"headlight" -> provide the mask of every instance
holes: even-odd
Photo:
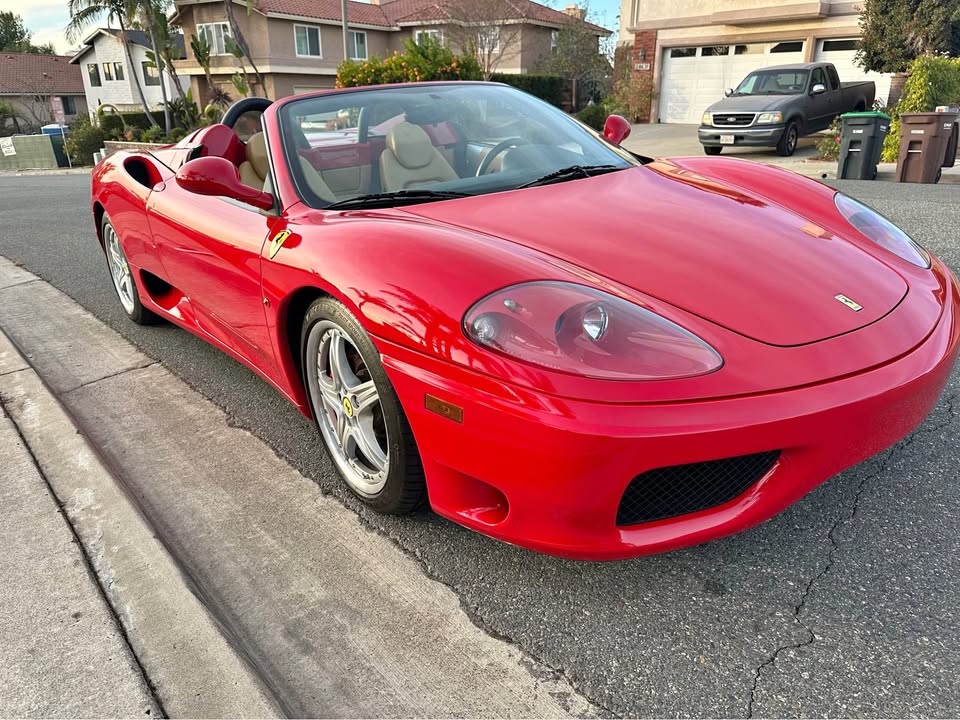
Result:
[[[838,210],[849,223],[867,238],[903,259],[921,268],[930,268],[931,262],[928,254],[904,232],[887,219],[875,211],[850,197],[838,192],[835,196],[835,203]]]
[[[757,121],[758,124],[778,124],[783,122],[783,117],[781,112],[768,112],[759,114]]]
[[[672,322],[635,304],[596,289],[564,282],[540,281],[516,285],[496,292],[477,302],[464,316],[464,331],[469,338],[483,347],[518,360],[555,371],[606,380],[666,380],[702,375],[718,369],[724,364],[719,354],[704,341]]]
[[[702,116],[701,123],[703,125],[708,125],[706,126],[712,125],[712,113],[708,112],[704,112]]]

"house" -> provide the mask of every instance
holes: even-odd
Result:
[[[99,28],[84,39],[82,48],[69,60],[81,71],[84,92],[88,106],[93,113],[103,104],[115,105],[120,111],[142,111],[142,105],[134,81],[134,74],[139,81],[146,100],[151,110],[160,108],[162,102],[161,81],[164,85],[169,100],[178,96],[172,81],[165,72],[162,78],[147,56],[148,51],[153,51],[148,33],[137,30],[126,30],[133,62],[131,66],[122,42],[120,29]],[[182,34],[175,36],[180,58],[185,57]],[[184,92],[189,85],[189,78],[180,78]]]
[[[82,78],[79,69],[70,64],[70,57],[41,54],[10,53],[0,51],[0,100],[10,102],[20,117],[17,123],[21,132],[55,122],[68,123],[78,115],[87,111]]]
[[[865,72],[854,63],[859,35],[859,3],[839,0],[794,0],[784,3],[773,0],[673,0],[667,3],[656,0],[621,0],[621,24],[619,45],[632,45],[632,70],[635,82],[649,83],[656,92],[651,109],[651,121],[686,123],[698,123],[705,107],[723,96],[724,90],[737,85],[749,71],[766,66],[797,62],[827,61],[835,64],[842,81],[867,79],[877,82],[877,99],[885,103],[890,91],[890,76]]]
[[[262,94],[275,99],[293,94],[334,87],[337,67],[345,58],[342,37],[341,0],[257,0],[248,14],[245,1],[234,0],[234,18],[248,46],[253,61],[263,80],[264,88],[253,88],[253,94]],[[480,7],[485,0],[375,0],[371,3],[348,2],[349,57],[363,61],[374,55],[383,56],[402,49],[404,40],[434,36],[459,50],[456,29],[464,27],[461,8]],[[584,22],[582,11],[574,6],[560,12],[528,0],[511,0],[502,3],[506,15],[492,23],[488,37],[496,71],[519,73],[532,71],[541,57],[551,52],[557,32],[568,22],[582,22],[600,38],[610,34],[609,30]],[[229,79],[239,68],[236,59],[227,53],[226,38],[232,36],[231,25],[226,16],[222,0],[177,0],[173,21],[182,29],[187,47],[196,33],[205,38],[211,49],[211,81],[236,96]],[[190,51],[186,60],[176,63],[179,74],[190,77],[195,98],[206,98],[209,93],[205,73]],[[248,64],[245,68],[252,83],[254,68]],[[509,35],[512,42],[498,42]]]

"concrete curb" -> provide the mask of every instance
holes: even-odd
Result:
[[[0,328],[0,391],[5,407],[48,482],[82,546],[85,556],[166,716],[182,717],[281,717],[280,708],[221,631],[219,626],[197,597],[137,506],[52,392]]]

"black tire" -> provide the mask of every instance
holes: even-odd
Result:
[[[796,149],[800,134],[800,129],[798,124],[794,121],[790,121],[787,125],[781,138],[776,147],[777,154],[784,157],[788,157],[793,155]]]
[[[716,156],[721,154],[722,150],[722,146],[708,146],[704,145],[703,148],[705,154],[709,156]]]
[[[154,324],[160,320],[159,316],[143,306],[140,297],[139,280],[135,271],[129,274],[133,289],[129,300],[132,304],[131,308],[126,306],[115,281],[109,255],[109,236],[112,232],[116,237],[125,261],[126,257],[125,252],[122,247],[122,240],[119,233],[114,228],[108,216],[104,214],[101,224],[101,234],[102,244],[112,285],[121,307],[130,320],[139,325],[149,325]]]
[[[364,504],[381,513],[398,515],[411,513],[423,505],[427,497],[424,473],[416,443],[399,400],[379,360],[379,353],[360,324],[341,302],[329,297],[324,297],[312,302],[305,315],[301,333],[302,363],[304,370],[304,385],[309,399],[314,420],[331,460],[347,486]],[[338,327],[346,336],[362,360],[363,368],[375,385],[378,395],[386,437],[388,463],[385,484],[376,494],[363,494],[355,488],[339,464],[320,425],[321,417],[316,406],[319,369],[316,357],[310,357],[312,348],[314,353],[319,341],[315,336],[322,333],[318,325],[328,326],[329,322]]]

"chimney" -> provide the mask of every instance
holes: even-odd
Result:
[[[573,3],[569,3],[563,11],[565,14],[581,21],[585,20],[586,10]]]

